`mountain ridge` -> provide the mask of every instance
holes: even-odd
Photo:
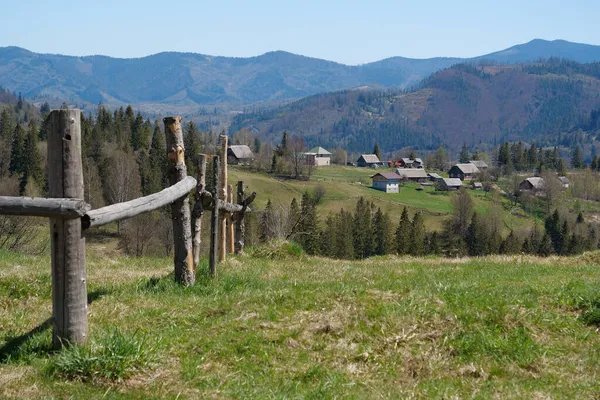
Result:
[[[16,46],[0,47],[0,85],[12,91],[19,92],[32,101],[103,103],[116,106],[127,104],[177,104],[200,105],[226,103],[241,104],[287,101],[320,93],[361,86],[372,86],[384,88],[408,88],[433,73],[458,63],[490,60],[499,63],[518,63],[556,56],[580,62],[600,61],[600,46],[568,42],[562,40],[548,41],[536,39],[501,51],[472,58],[437,57],[418,59],[397,56],[361,65],[349,65],[278,50],[251,57],[236,57],[214,56],[190,52],[162,52],[138,58],[118,58],[102,55],[72,56],[36,53]]]

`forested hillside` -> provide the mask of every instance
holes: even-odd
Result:
[[[367,151],[377,142],[386,152],[409,146],[427,149],[437,148],[441,143],[454,150],[463,144],[496,143],[503,141],[533,140],[542,145],[568,144],[574,140],[592,140],[598,125],[592,122],[600,106],[600,63],[582,64],[566,60],[552,59],[546,62],[515,66],[474,66],[465,64],[457,65],[439,72],[424,80],[416,89],[411,91],[383,90],[351,90],[313,96],[274,110],[264,110],[237,116],[231,127],[231,133],[245,127],[256,132],[264,138],[272,139],[284,130],[304,137],[308,143],[331,147],[341,146],[351,151]]]

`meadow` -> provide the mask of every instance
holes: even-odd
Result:
[[[0,252],[0,397],[7,398],[390,398],[592,398],[599,393],[600,339],[596,325],[600,320],[600,253],[591,253],[569,258],[539,258],[526,256],[453,259],[380,257],[355,262],[306,257],[294,244],[280,243],[253,249],[220,265],[218,279],[207,278],[203,261],[196,285],[187,289],[173,284],[171,258],[123,258],[110,242],[88,242],[88,263],[90,340],[87,347],[52,352],[50,323],[51,299],[49,257]]]

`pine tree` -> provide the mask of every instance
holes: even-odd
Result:
[[[522,249],[522,245],[518,238],[511,229],[511,231],[509,234],[504,240],[501,245],[499,251],[500,254],[508,254],[506,255],[514,254],[518,254]]]
[[[409,217],[408,212],[406,207],[404,207],[399,224],[395,234],[396,250],[398,255],[403,255],[408,254],[410,246],[410,236],[412,225]]]
[[[167,181],[168,161],[166,155],[166,144],[164,135],[159,125],[160,124],[155,124],[154,132],[153,134],[148,156],[150,172],[148,178],[148,192],[153,193],[158,192],[167,187]]]
[[[41,156],[37,147],[38,139],[38,131],[37,127],[33,122],[29,126],[28,132],[23,146],[22,165],[22,176],[20,182],[20,193],[23,194],[28,184],[32,181],[39,185],[38,187],[42,186],[43,174],[41,163]]]
[[[288,219],[287,234],[292,241],[295,237],[294,233],[297,231],[297,225],[300,219],[300,209],[297,202],[296,198],[294,197],[291,202],[289,210]]]
[[[590,167],[592,171],[597,171],[599,167],[599,160],[597,155],[595,155],[592,159]]]
[[[340,212],[339,225],[336,246],[335,258],[350,259],[354,258],[355,251],[354,246],[353,228],[354,220],[351,212],[347,212],[342,209]]]
[[[565,176],[566,174],[566,169],[565,167],[562,159],[558,159],[556,168],[556,172],[557,172],[559,176]]]
[[[25,141],[25,131],[20,124],[17,124],[14,130],[13,137],[11,152],[11,156],[9,170],[11,174],[20,174],[24,172],[24,163]]]
[[[317,223],[316,208],[314,203],[307,192],[305,192],[302,197],[301,202],[301,219],[298,225],[299,229],[298,237],[298,241],[306,252],[309,254],[316,254],[318,251],[318,238]]]
[[[484,232],[479,222],[477,213],[474,211],[471,221],[471,223],[468,228],[465,239],[467,246],[468,254],[472,256],[481,256],[486,254],[486,240]]]
[[[537,143],[533,142],[532,143],[529,150],[528,151],[528,164],[530,169],[531,169],[535,168],[538,164],[538,153],[537,149],[536,144]]]
[[[275,154],[280,157],[285,157],[289,155],[290,153],[289,140],[287,131],[283,132],[281,143],[276,147]]]
[[[424,255],[426,251],[425,246],[426,232],[423,218],[420,212],[417,212],[413,218],[411,229],[410,246],[409,252],[411,255],[418,256]]]
[[[373,217],[373,232],[375,245],[374,246],[374,255],[384,255],[389,252],[390,236],[390,223],[389,216],[383,213],[379,207]]]
[[[379,145],[376,143],[374,147],[373,154],[375,154],[380,161],[381,159],[381,157]]]
[[[366,258],[372,255],[373,244],[373,240],[371,224],[371,204],[362,197],[358,200],[355,211],[353,227],[354,247],[354,254],[356,258],[361,259]]]
[[[545,233],[542,238],[542,239],[539,244],[537,254],[541,256],[546,257],[550,256],[553,252],[553,248],[551,240],[548,234],[546,233]]]
[[[468,163],[470,159],[470,154],[466,144],[463,144],[463,145],[460,152],[459,158],[459,162],[462,163]]]
[[[273,238],[272,228],[273,212],[273,208],[272,203],[270,197],[261,216],[260,221],[260,242],[267,242]]]
[[[427,254],[432,254],[436,255],[441,254],[441,244],[439,235],[437,231],[434,231],[434,232],[428,235],[427,236],[427,251],[426,249]]]
[[[579,146],[580,145],[577,145],[574,150],[572,154],[571,160],[571,164],[572,168],[576,169],[580,169],[583,168],[583,159],[581,150]]]

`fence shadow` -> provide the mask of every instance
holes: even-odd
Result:
[[[42,333],[47,330],[52,328],[53,322],[53,317],[49,317],[39,325],[29,331],[28,332],[18,336],[8,337],[5,344],[0,349],[0,364],[8,363],[13,357],[18,359],[28,354],[36,356],[53,352],[52,344],[44,340],[44,343],[37,346],[29,347],[27,346],[35,336]],[[87,302],[89,304],[101,298],[111,292],[105,288],[88,293]]]

